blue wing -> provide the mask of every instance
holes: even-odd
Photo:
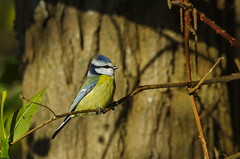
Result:
[[[70,112],[74,111],[79,102],[95,87],[99,79],[100,78],[88,77],[85,81],[79,92],[73,101],[72,105],[70,107],[69,113]]]
[[[72,105],[70,107],[69,113],[70,112],[74,111],[80,101],[95,87],[99,79],[99,76],[93,76],[91,77],[87,77],[84,83],[76,97],[73,101]],[[54,133],[51,138],[52,139],[54,139],[56,136],[67,123],[72,118],[71,114],[70,116],[67,116],[61,124]]]

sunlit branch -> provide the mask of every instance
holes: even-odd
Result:
[[[113,109],[117,106],[125,102],[130,99],[135,95],[143,91],[147,90],[172,88],[192,87],[193,87],[199,83],[199,81],[192,81],[192,82],[172,83],[168,84],[164,84],[146,85],[140,86],[124,97],[120,99],[117,101],[111,103],[108,108],[103,109],[103,113],[105,113]],[[30,130],[26,133],[10,144],[14,144],[30,134],[41,128],[46,125],[56,120],[70,115],[84,113],[97,112],[95,113],[99,112],[99,109],[93,109],[89,110],[86,110],[70,112],[57,115],[56,115],[38,126]],[[208,79],[202,82],[202,85],[207,85],[215,83],[219,83],[228,82],[240,79],[240,73],[236,73],[231,75]],[[40,103],[36,103],[34,104],[38,104]]]

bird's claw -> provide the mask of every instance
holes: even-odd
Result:
[[[119,105],[118,101],[114,101],[111,107],[111,108],[113,111],[116,110],[117,106]]]
[[[103,109],[98,107],[97,108],[98,111],[95,113],[98,115],[100,115],[104,113]]]
[[[115,111],[117,107],[118,106],[114,105],[111,107],[111,110]]]

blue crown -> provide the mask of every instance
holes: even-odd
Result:
[[[100,54],[95,56],[96,60],[102,61],[107,63],[111,62],[110,63],[112,62],[106,57]]]

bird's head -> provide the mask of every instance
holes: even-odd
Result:
[[[87,76],[102,75],[107,75],[113,77],[114,77],[114,72],[117,68],[117,67],[113,65],[111,61],[106,57],[102,55],[98,54],[100,55],[96,55],[92,60],[89,67]]]

